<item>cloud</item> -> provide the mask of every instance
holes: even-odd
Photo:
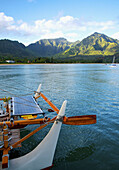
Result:
[[[113,29],[115,28],[116,22],[112,21],[100,22],[93,21],[91,22],[87,22],[86,26],[87,24],[87,27],[93,28],[97,28],[102,31],[104,30]]]
[[[59,37],[65,37],[65,34],[61,31],[55,31],[57,32],[52,32],[54,33],[50,32],[46,33],[41,36],[41,39],[48,39],[46,38],[53,39]]]
[[[113,33],[112,38],[117,39],[119,40],[119,32],[118,32],[114,34]]]
[[[12,17],[6,16],[2,11],[0,14],[0,32],[4,30],[6,30],[14,23],[14,19]]]
[[[0,33],[7,35],[11,35],[13,37],[17,38],[18,40],[21,39],[31,40],[32,43],[34,41],[32,40],[37,40],[45,38],[53,38],[64,37],[71,41],[74,41],[79,40],[81,34],[87,33],[91,33],[97,31],[97,30],[101,31],[105,31],[110,29],[114,29],[116,26],[116,22],[112,21],[101,22],[93,21],[87,21],[80,19],[82,18],[78,18],[71,16],[60,16],[60,17],[48,20],[44,19],[34,21],[32,24],[30,24],[21,20],[17,21],[15,21],[13,17],[9,16],[6,16],[2,11],[0,14]],[[34,0],[29,0],[32,1]]]
[[[76,39],[79,37],[78,33],[71,33],[73,32],[65,34],[66,39],[67,39],[72,42],[73,42],[79,39]]]

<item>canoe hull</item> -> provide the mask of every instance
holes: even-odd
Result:
[[[29,153],[23,156],[9,161],[9,168],[6,169],[9,170],[27,170],[25,169],[32,170],[38,170],[47,168],[51,166],[52,166],[53,159],[57,143],[61,127],[62,123],[62,121],[60,121],[59,116],[60,118],[63,117],[65,115],[66,101],[64,101],[64,102],[55,121],[51,128],[49,132],[39,145],[32,151]]]

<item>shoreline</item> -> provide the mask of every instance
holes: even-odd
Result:
[[[113,63],[29,63],[31,64],[23,63],[19,64],[21,63],[17,64],[0,64],[0,66],[6,66],[10,65],[8,66],[13,65],[11,66],[16,65],[51,65],[64,64],[97,64],[108,65]],[[116,64],[118,64],[117,62]]]

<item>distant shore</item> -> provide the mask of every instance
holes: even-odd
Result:
[[[14,64],[7,64],[3,63],[5,64],[0,64],[0,66],[1,66],[5,65],[3,66],[7,65],[5,66],[12,65],[45,65],[58,64],[100,64],[104,65],[113,64],[111,63],[28,63],[30,64],[25,63],[21,63],[17,64],[18,63]],[[117,62],[116,64],[118,64]]]

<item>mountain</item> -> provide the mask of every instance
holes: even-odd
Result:
[[[95,32],[95,33],[82,40],[82,41],[77,44],[69,49],[65,51],[61,54],[60,55],[60,56],[65,57],[69,57],[81,55],[85,56],[86,55],[93,55],[91,56],[100,55],[113,55],[117,52],[119,52],[119,41],[109,37],[103,34],[102,34]]]
[[[62,52],[70,48],[73,44],[74,43],[69,42],[64,38],[59,38],[55,39],[44,39],[40,40],[35,43],[31,44],[28,47],[27,45],[27,49],[33,53],[34,53],[34,55],[42,57],[49,57],[61,52]]]
[[[28,51],[27,50],[24,44],[20,43],[17,41],[13,41],[5,39],[4,40],[0,40],[0,56],[6,56],[7,58],[11,56],[12,58],[17,57],[19,58],[30,57],[32,56],[30,52]]]
[[[115,54],[117,54],[118,57],[119,55],[119,41],[115,39],[109,37],[103,34],[102,34],[95,32],[95,33],[89,36],[81,41],[77,41],[73,43],[69,42],[64,38],[50,39],[43,39],[31,44],[27,46],[17,41],[13,41],[5,39],[6,40],[0,40],[0,62],[5,62],[3,61],[10,59],[14,60],[13,59],[17,62],[27,62],[28,60],[33,61],[33,60],[38,62],[42,60],[43,63],[45,60],[41,58],[47,58],[57,60],[56,63],[59,59],[74,60],[79,62],[83,59],[82,63],[83,61],[87,62],[94,61],[96,57],[101,57],[106,58],[103,56],[111,56]],[[109,62],[111,61],[111,57],[108,61]],[[107,61],[108,60],[103,60],[103,62]]]

